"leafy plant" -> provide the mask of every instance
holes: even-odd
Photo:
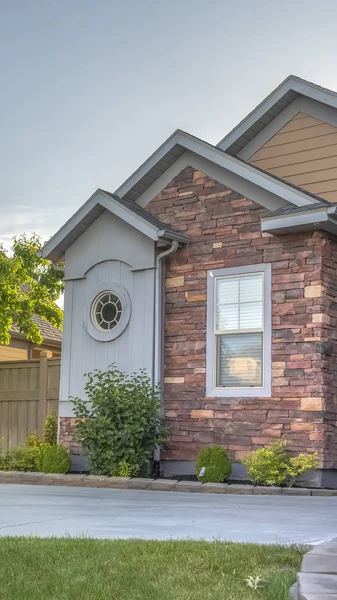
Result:
[[[294,457],[290,458],[288,466],[288,484],[290,488],[293,485],[298,476],[307,472],[313,470],[317,469],[318,465],[318,455],[316,451],[315,453],[311,454],[300,454]]]
[[[71,398],[74,405],[74,411],[77,418],[77,428],[76,439],[82,444],[83,450],[88,459],[91,473],[105,475],[117,475],[120,471],[120,464],[124,462],[128,464],[133,473],[137,474],[150,457],[155,446],[163,442],[167,437],[167,430],[162,427],[159,413],[160,405],[159,386],[153,386],[145,370],[141,370],[137,373],[127,375],[112,365],[109,371],[104,372],[97,370],[86,375],[88,380],[85,386],[86,399]]]
[[[42,445],[42,441],[39,434],[37,430],[33,432],[32,432],[28,430],[27,435],[25,442],[25,446],[28,447],[38,448]]]
[[[43,442],[47,444],[57,444],[57,439],[58,419],[56,411],[52,410],[46,417],[45,419],[43,431]]]
[[[134,470],[128,462],[124,461],[123,461],[119,463],[118,472],[118,476],[123,477],[132,477],[135,475],[135,471]]]
[[[0,449],[0,470],[13,471],[37,471],[38,469],[40,449],[37,447],[32,447],[25,446],[21,447],[16,447],[9,450]]]
[[[39,470],[45,473],[61,473],[65,474],[70,471],[71,467],[71,459],[68,450],[64,446],[55,444],[43,444],[39,452],[39,463],[38,461]]]
[[[230,476],[232,468],[226,450],[222,447],[218,445],[215,445],[210,447],[201,449],[197,457],[196,464],[196,471],[198,479],[204,483],[209,482],[222,482]],[[205,471],[201,475],[203,467]]]
[[[258,576],[254,577],[252,576],[248,576],[245,580],[245,581],[247,584],[247,586],[254,590],[256,590],[263,587],[262,582],[263,584],[263,580],[262,576]]]
[[[291,486],[299,475],[314,469],[318,467],[318,457],[317,453],[309,454],[300,454],[296,457],[292,457],[286,448],[286,441],[278,441],[268,448],[261,448],[254,451],[247,457],[243,461],[247,469],[250,478],[255,484],[277,486],[285,484]]]
[[[278,486],[284,483],[287,477],[287,471],[288,459],[285,442],[275,442],[272,446],[258,449],[253,452],[247,457],[243,461],[247,469],[249,475],[254,484],[265,485]]]
[[[63,317],[63,311],[55,303],[64,289],[63,274],[60,270],[55,270],[49,261],[38,256],[43,246],[40,239],[37,235],[30,237],[24,235],[14,238],[11,253],[0,245],[0,343],[7,345],[11,342],[10,331],[14,322],[26,338],[36,343],[41,343],[43,339],[38,326],[32,319],[34,314],[41,317],[55,326],[61,328]]]

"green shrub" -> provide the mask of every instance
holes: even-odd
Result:
[[[315,453],[311,454],[300,454],[294,457],[290,457],[288,468],[288,485],[292,486],[298,476],[307,472],[318,468],[318,455],[316,451]]]
[[[136,474],[130,465],[130,464],[125,461],[123,461],[119,464],[117,476],[118,475],[120,477],[132,477]]]
[[[280,441],[274,443],[270,448],[261,448],[253,452],[243,460],[253,484],[262,485],[279,486],[285,484],[289,486],[293,485],[298,475],[302,474],[318,467],[318,462],[317,453],[311,454],[301,454],[293,458],[286,449],[286,441]]]
[[[24,446],[28,447],[38,448],[42,446],[42,441],[39,434],[37,430],[36,429],[33,433],[32,431],[28,430]]]
[[[1,450],[0,455],[0,470],[13,471],[37,471],[38,469],[40,449],[36,447],[30,447],[25,446],[21,447],[17,447],[9,450]]]
[[[133,473],[137,474],[150,457],[156,445],[162,443],[167,436],[167,431],[162,428],[159,411],[160,407],[160,395],[158,386],[153,387],[150,379],[144,370],[134,374],[128,375],[113,366],[106,372],[96,371],[87,375],[88,380],[85,387],[86,399],[71,398],[74,405],[74,411],[77,418],[77,429],[76,438],[82,445],[83,450],[88,459],[91,473],[110,476],[119,474],[120,464],[126,461]]]
[[[209,482],[222,482],[230,476],[232,469],[231,464],[228,458],[226,450],[220,446],[215,445],[210,447],[201,449],[197,457],[196,465],[196,469],[198,480],[204,483]],[[200,476],[200,472],[203,467],[205,468],[204,474]]]
[[[71,468],[71,459],[68,450],[64,446],[55,444],[43,444],[40,450],[39,461],[38,465],[41,472],[48,473],[60,473],[65,474],[69,472]]]
[[[45,419],[43,431],[43,442],[47,444],[57,444],[58,417],[56,411],[52,410],[46,417]]]

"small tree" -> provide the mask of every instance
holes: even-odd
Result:
[[[131,473],[138,473],[150,457],[155,446],[163,442],[167,435],[167,431],[162,427],[159,414],[160,404],[160,393],[158,385],[153,387],[150,379],[144,370],[128,375],[119,371],[113,364],[107,372],[97,371],[85,375],[88,380],[85,386],[86,399],[71,398],[74,405],[74,411],[77,418],[77,431],[76,438],[82,445],[84,452],[89,461],[90,471],[95,474],[106,475],[118,475],[121,470],[121,464],[128,465]]]
[[[0,343],[6,345],[10,343],[10,331],[14,322],[27,339],[40,344],[43,340],[37,325],[32,319],[33,315],[38,315],[56,327],[61,328],[63,317],[63,311],[55,304],[63,290],[63,273],[54,269],[50,261],[40,258],[39,253],[43,247],[41,241],[37,235],[30,237],[24,235],[14,239],[12,249],[9,253],[0,244]]]

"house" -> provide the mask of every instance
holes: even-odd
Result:
[[[62,332],[48,322],[36,315],[34,315],[33,320],[38,326],[43,337],[44,338],[42,344],[38,345],[35,344],[26,338],[24,334],[21,333],[16,325],[13,325],[10,332],[11,340],[9,345],[0,345],[0,361],[15,361],[39,358],[41,351],[46,350],[50,352],[51,357],[61,357]]]
[[[337,94],[291,75],[215,146],[178,129],[114,194],[99,189],[44,247],[43,256],[53,261],[65,261],[65,314],[60,393],[60,437],[76,457],[80,450],[72,440],[75,424],[69,396],[83,395],[83,374],[95,368],[105,369],[113,362],[128,373],[144,366],[155,382],[163,382],[163,410],[172,435],[160,459],[165,474],[193,473],[196,454],[205,445],[222,444],[235,462],[234,477],[243,476],[242,459],[253,450],[286,436],[292,452],[318,451],[321,468],[312,476],[316,485],[337,485],[337,299]]]

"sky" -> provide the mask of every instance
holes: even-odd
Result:
[[[0,144],[0,241],[7,246],[14,235],[36,232],[46,241],[99,187],[113,192],[177,127],[215,144],[284,79],[291,73],[337,91],[337,0],[153,0],[4,0],[0,0],[0,65],[2,77],[0,100],[1,127]]]

